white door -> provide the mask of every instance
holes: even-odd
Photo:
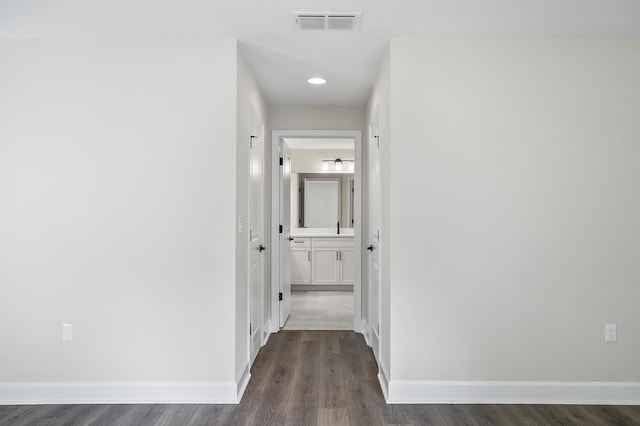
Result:
[[[249,310],[250,362],[253,363],[262,344],[262,318],[264,275],[264,254],[265,248],[264,227],[264,160],[263,126],[252,111],[251,118],[251,123],[249,179],[249,250]]]
[[[379,366],[380,323],[381,311],[380,274],[380,213],[381,209],[380,200],[380,164],[379,160],[380,144],[378,118],[378,113],[376,111],[370,124],[369,135],[369,228],[366,234],[369,257],[369,310],[370,314],[371,344],[376,360]]]
[[[280,311],[280,327],[283,327],[289,316],[291,308],[291,255],[290,246],[291,242],[290,225],[291,175],[291,157],[285,143],[281,141],[280,144],[280,213],[280,239],[279,243],[280,251],[280,289],[279,294],[281,295],[279,303]]]

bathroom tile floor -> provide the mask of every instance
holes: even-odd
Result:
[[[353,330],[353,292],[349,291],[293,291],[291,294],[291,313],[283,328],[285,330]]]

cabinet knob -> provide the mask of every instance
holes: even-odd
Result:
[[[373,245],[369,245],[367,248],[367,250],[371,251],[371,253],[374,249],[374,246]]]
[[[265,246],[261,244],[259,247],[259,251],[261,252],[265,250],[266,248]]]

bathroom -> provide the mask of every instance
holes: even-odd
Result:
[[[290,156],[290,247],[291,312],[282,329],[349,330],[353,328],[354,291],[354,201],[355,183],[354,140],[350,138],[285,138],[284,142]]]

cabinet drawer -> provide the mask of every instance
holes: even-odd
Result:
[[[353,248],[353,237],[338,237],[336,238],[313,238],[313,247],[315,248],[319,247],[334,248]]]
[[[306,238],[294,237],[290,245],[291,248],[310,248],[310,238]]]

